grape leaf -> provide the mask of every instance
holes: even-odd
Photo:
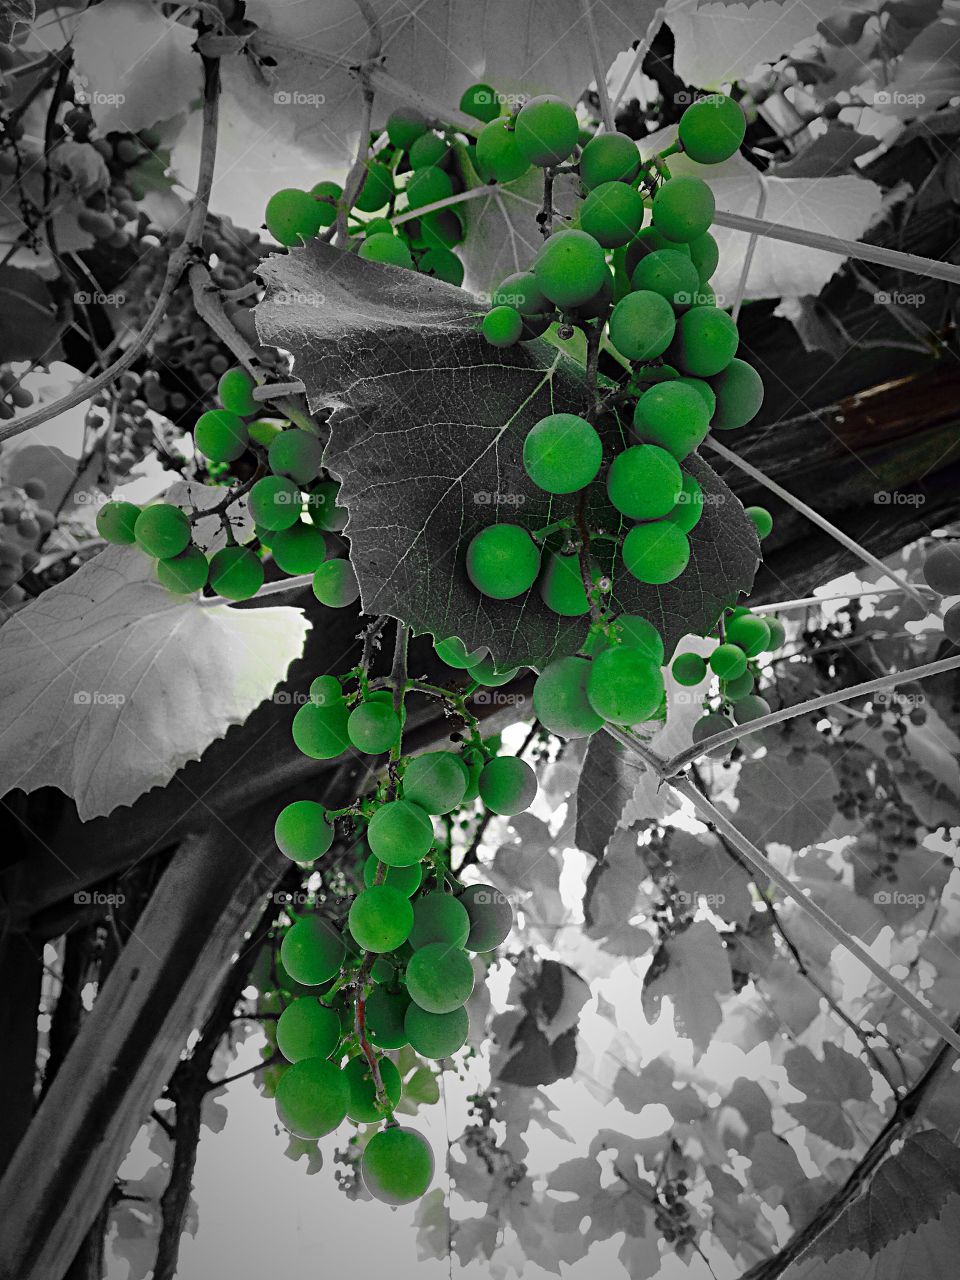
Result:
[[[718,998],[727,996],[731,990],[730,964],[716,929],[708,921],[697,921],[663,942],[644,978],[643,1011],[649,1022],[659,1017],[661,999],[668,995],[673,1005],[676,1031],[693,1042],[695,1060],[706,1049],[721,1021],[721,1010]]]
[[[762,848],[772,842],[785,844],[794,849],[800,849],[819,840],[831,823],[835,810],[834,801],[839,785],[831,764],[824,756],[814,751],[793,752],[785,742],[769,748],[764,757],[751,761],[750,768],[742,770],[737,787],[738,808],[735,817],[738,826],[749,839]]]
[[[878,144],[876,139],[859,133],[848,125],[833,122],[826,131],[815,138],[788,160],[772,166],[769,172],[771,176],[783,179],[820,178],[836,176],[853,170],[854,162],[858,157],[876,149]]]
[[[785,1056],[784,1062],[791,1085],[807,1095],[806,1101],[788,1104],[786,1108],[800,1123],[817,1135],[843,1149],[849,1149],[854,1145],[855,1135],[842,1105],[850,1099],[867,1100],[871,1096],[872,1085],[870,1073],[863,1063],[827,1040],[823,1046],[824,1057],[821,1062],[804,1046],[795,1046]]]
[[[634,792],[638,778],[644,767],[637,756],[607,733],[602,731],[593,735],[589,742],[577,791],[576,845],[600,861],[604,857],[609,840],[619,824],[626,804]]]
[[[671,868],[682,901],[684,894],[689,905],[695,908],[703,898],[708,907],[725,921],[746,926],[752,914],[749,874],[724,848],[716,835],[707,832],[696,834],[675,827],[669,833],[668,845]]]
[[[638,900],[640,882],[646,874],[646,868],[639,854],[636,834],[620,830],[609,843],[605,860],[592,868],[588,878],[583,903],[585,930],[588,937],[603,939],[602,949],[617,956],[634,957],[645,954],[651,949],[652,939],[648,931],[628,922],[641,909]],[[651,908],[653,903],[644,903]]]
[[[29,25],[35,20],[36,12],[35,0],[0,0],[0,45],[11,45],[17,25],[21,23]]]
[[[166,784],[186,761],[196,758],[232,724],[240,723],[269,695],[302,650],[308,624],[299,608],[233,609],[172,595],[153,580],[153,561],[131,548],[109,547],[74,574],[17,612],[0,629],[0,694],[7,712],[0,761],[10,784],[27,791],[53,784],[75,800],[81,820],[105,815],[153,787]]]
[[[749,1172],[751,1182],[758,1191],[766,1192],[775,1187],[781,1195],[806,1181],[806,1176],[792,1147],[786,1140],[769,1132],[762,1132],[757,1137],[751,1149]]]
[[[29,359],[45,363],[57,358],[59,353],[59,338],[62,328],[48,285],[34,271],[18,267],[6,266],[0,269],[0,344],[5,360],[12,361]]]
[[[675,1075],[672,1067],[662,1056],[645,1065],[636,1074],[622,1067],[616,1076],[613,1088],[614,1095],[628,1111],[638,1115],[646,1105],[660,1104],[667,1107],[677,1122],[688,1123],[704,1117],[705,1108],[695,1090],[688,1085],[675,1086]]]
[[[576,652],[586,635],[588,619],[563,619],[546,608],[535,588],[518,599],[498,601],[479,595],[467,578],[463,554],[471,537],[496,517],[536,530],[574,511],[574,498],[552,498],[532,485],[521,464],[522,440],[543,414],[583,407],[577,365],[547,344],[537,342],[497,351],[477,331],[478,301],[465,292],[397,268],[370,263],[316,241],[263,265],[268,291],[256,314],[262,339],[292,352],[312,409],[333,408],[324,464],[343,482],[340,499],[351,514],[347,530],[365,612],[400,615],[417,632],[459,636],[472,648],[486,644],[500,666],[543,666],[551,657]],[[703,516],[691,535],[692,560],[680,579],[661,588],[645,586],[616,571],[614,593],[621,609],[646,616],[660,630],[669,653],[684,633],[709,630],[721,609],[750,587],[760,553],[753,528],[733,494],[702,460],[694,456],[687,463],[706,495]],[[601,528],[616,517],[599,482],[593,483],[587,509],[589,521]]]

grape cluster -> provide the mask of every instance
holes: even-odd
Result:
[[[950,542],[942,542],[934,547],[926,556],[923,563],[922,570],[925,581],[940,596],[960,596],[960,543]],[[948,608],[943,616],[943,625],[946,636],[954,644],[960,644],[960,600]]]
[[[25,595],[20,583],[23,576],[33,570],[40,560],[37,542],[52,529],[55,522],[53,514],[42,505],[47,493],[45,482],[37,476],[26,480],[22,486],[0,485],[0,605],[4,611],[21,602]]]
[[[147,370],[142,374],[129,370],[121,374],[116,383],[95,395],[85,416],[84,424],[88,432],[98,433],[102,456],[102,482],[109,488],[117,479],[128,476],[149,453],[155,452],[164,468],[180,471],[186,462],[178,450],[178,434],[166,418],[155,421],[148,416],[148,410],[162,415],[166,400],[160,384],[159,374],[154,370]]]
[[[0,369],[0,419],[9,419],[13,417],[18,409],[24,409],[33,404],[34,400],[33,394],[25,387],[21,385],[20,375],[16,374],[11,364],[1,364]]]

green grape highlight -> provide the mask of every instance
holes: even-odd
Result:
[[[403,798],[419,806],[429,814],[441,815],[451,812],[461,804],[467,787],[467,772],[459,756],[449,751],[433,751],[414,757],[406,767],[402,780]]]
[[[736,325],[728,314],[713,307],[697,306],[680,315],[676,328],[676,337],[670,350],[671,359],[685,373],[704,378],[718,374],[730,364],[740,343]],[[720,407],[720,392],[717,392],[718,410]]]
[[[342,938],[329,922],[320,916],[312,915],[299,920],[284,934],[280,952],[281,960],[286,971],[294,981],[306,986],[317,986],[327,982],[338,974],[346,955],[346,951]]]
[[[575,111],[560,98],[550,95],[542,95],[528,100],[522,107],[516,118],[515,125],[516,144],[520,152],[531,163],[543,168],[560,164],[572,154],[578,142],[579,126]]]
[[[503,943],[511,931],[514,921],[513,910],[506,895],[494,886],[484,883],[467,885],[459,898],[466,910],[470,921],[470,931],[465,945],[467,950],[477,953],[489,952]]]
[[[665,519],[631,527],[623,542],[622,553],[625,567],[638,581],[654,585],[663,585],[674,580],[681,575],[689,562],[690,554],[690,544],[684,531],[673,521]]]
[[[345,703],[320,707],[311,701],[300,707],[295,714],[292,726],[292,732],[295,744],[302,753],[313,759],[323,760],[335,758],[347,750],[350,744],[347,728],[349,713]]]
[[[427,1012],[438,1014],[450,1013],[465,1004],[473,990],[474,974],[471,962],[465,951],[445,943],[431,943],[415,951],[407,963],[407,989],[412,1000]]]
[[[704,494],[698,481],[692,475],[684,474],[682,491],[676,505],[664,518],[674,524],[685,533],[689,533],[698,523],[702,516],[704,507]]]
[[[218,551],[211,557],[209,567],[209,584],[217,594],[231,600],[242,600],[254,597],[264,583],[264,569],[262,563],[255,553],[244,547],[228,546]]]
[[[191,545],[177,555],[157,561],[155,569],[157,580],[168,590],[177,594],[191,594],[202,589],[208,583],[209,565],[207,559],[197,547]]]
[[[480,797],[485,805],[499,815],[512,816],[527,810],[536,798],[538,790],[536,774],[529,764],[517,757],[498,756],[488,762],[481,772],[479,781]]]
[[[641,161],[637,143],[627,135],[619,132],[605,132],[595,136],[588,141],[581,152],[579,167],[581,183],[589,191],[607,182],[631,183],[639,171]]]
[[[737,429],[745,425],[755,417],[762,405],[764,391],[761,377],[752,366],[739,359],[731,359],[725,368],[712,378],[711,385],[716,397],[716,407],[712,423],[717,430]]]
[[[708,673],[707,664],[701,655],[691,652],[687,652],[677,655],[672,664],[671,669],[673,675],[678,684],[687,687],[691,687],[702,683]]]
[[[244,417],[256,414],[260,407],[252,394],[256,384],[252,376],[243,368],[235,367],[225,371],[218,381],[217,394],[223,409],[239,416]]]
[[[374,813],[367,830],[367,841],[371,850],[379,860],[390,866],[405,867],[420,861],[430,850],[434,838],[433,825],[427,813],[417,805],[407,800],[394,800],[383,805]]]
[[[612,646],[602,652],[593,660],[587,682],[587,697],[595,712],[606,720],[619,725],[635,725],[647,721],[657,712],[665,692],[661,669],[640,650],[626,646]]]
[[[745,509],[747,515],[753,524],[759,539],[763,541],[772,531],[774,522],[771,513],[765,508],[758,506],[752,506]]]
[[[695,102],[684,111],[679,124],[678,137],[684,151],[697,163],[706,164],[720,163],[734,155],[743,142],[746,129],[746,118],[741,107],[730,97],[720,94],[712,94]]]
[[[418,1132],[402,1127],[390,1127],[376,1134],[365,1147],[361,1161],[361,1174],[364,1186],[373,1198],[389,1205],[403,1205],[421,1198],[429,1187],[434,1175],[434,1158],[428,1143]]]
[[[492,87],[483,83],[478,83],[465,90],[460,100],[459,109],[466,114],[485,122],[489,122],[497,118],[500,113],[500,102],[498,96]]]
[[[525,530],[514,524],[497,524],[488,526],[473,537],[467,549],[466,568],[469,578],[478,591],[495,599],[511,599],[526,592],[536,580],[540,567],[540,551]]]
[[[523,330],[523,319],[519,312],[510,306],[503,305],[494,307],[484,315],[481,325],[481,330],[486,340],[495,347],[509,347],[519,341]]]
[[[298,1137],[306,1139],[317,1139],[335,1130],[346,1118],[350,1094],[347,1080],[337,1065],[324,1058],[307,1058],[290,1065],[281,1077],[276,1089],[275,1102],[279,1120],[288,1131]]]
[[[136,518],[134,528],[136,543],[140,549],[149,555],[162,560],[178,555],[185,550],[190,541],[190,522],[185,512],[171,504],[161,502],[144,508]]]
[[[299,428],[288,428],[275,436],[268,448],[268,460],[271,471],[276,475],[285,477],[299,485],[305,485],[316,479],[321,464],[322,444],[318,438]]]
[[[265,476],[255,482],[247,496],[250,513],[257,526],[271,532],[286,530],[299,520],[302,503],[300,489],[291,480],[277,476]]]
[[[668,240],[687,243],[697,239],[709,231],[715,212],[715,198],[709,185],[697,177],[679,176],[668,180],[659,187],[654,197],[652,207],[654,225]]]
[[[284,573],[294,576],[314,573],[326,557],[326,545],[322,532],[312,524],[298,520],[290,526],[275,532],[270,540],[270,549],[273,560]]]
[[[384,1049],[397,1049],[408,1043],[404,1025],[405,1015],[411,1001],[409,994],[404,987],[397,991],[391,991],[384,987],[378,987],[367,997],[365,1012],[368,1037],[372,1044]]]
[[[351,561],[341,558],[333,558],[322,563],[314,572],[312,587],[315,597],[324,605],[334,608],[345,607],[355,602],[360,597],[360,587]]]
[[[404,943],[410,935],[414,920],[414,912],[409,898],[401,892],[383,883],[364,890],[354,901],[348,915],[348,924],[351,934],[358,945],[366,951],[383,952],[393,951]]]
[[[381,882],[411,897],[422,884],[423,870],[422,866],[419,862],[407,867],[386,867],[386,875]],[[366,887],[373,887],[380,867],[385,866],[371,853],[365,861],[363,871],[363,880]]]
[[[564,309],[587,302],[601,287],[608,273],[604,250],[594,238],[583,231],[569,229],[556,232],[546,240],[534,260],[533,273],[543,294],[557,306]]]
[[[409,937],[410,945],[417,949],[433,943],[444,943],[457,948],[463,948],[470,931],[470,919],[464,905],[456,898],[446,892],[432,892],[416,899],[413,905],[413,924]]]
[[[747,656],[739,646],[729,643],[725,643],[718,646],[711,654],[709,658],[709,665],[714,674],[723,679],[729,681],[743,674],[747,668]]]
[[[582,417],[569,413],[556,413],[540,419],[529,431],[524,441],[523,454],[524,468],[535,485],[549,493],[560,494],[573,493],[583,488],[597,476],[602,460],[602,443],[594,427]]]
[[[429,1060],[438,1060],[456,1054],[466,1043],[469,1032],[469,1017],[465,1008],[459,1008],[445,1014],[431,1014],[411,1002],[405,1016],[404,1028],[411,1047],[421,1056]]]
[[[292,1063],[311,1058],[327,1059],[331,1057],[340,1043],[342,1030],[339,1014],[333,1009],[322,1004],[314,997],[299,997],[291,1002],[282,1012],[276,1026],[277,1046],[285,1058]]]
[[[676,249],[659,249],[645,256],[638,262],[631,276],[632,289],[636,291],[646,290],[659,294],[679,312],[695,304],[701,287],[699,273],[691,258]]]
[[[323,224],[323,215],[320,205],[311,193],[295,188],[285,188],[271,195],[265,210],[265,221],[268,231],[282,246],[291,247],[315,236]]]
[[[318,803],[308,800],[298,800],[287,804],[277,817],[274,830],[275,840],[282,853],[294,861],[308,863],[327,852],[332,845],[334,834],[333,826],[328,822],[325,807]]]
[[[677,381],[656,384],[641,395],[635,405],[633,421],[635,435],[643,442],[661,446],[680,463],[703,442],[709,430],[709,413],[703,397],[694,389]]]
[[[135,526],[141,511],[140,507],[132,503],[124,501],[110,501],[101,506],[98,510],[96,518],[96,527],[99,534],[108,542],[115,545],[134,545],[136,541]]]
[[[375,1082],[366,1056],[362,1053],[349,1061],[343,1069],[343,1075],[347,1082],[350,1094],[347,1110],[347,1117],[357,1123],[372,1123],[382,1119],[382,1113],[378,1107]],[[392,1110],[399,1102],[402,1092],[402,1082],[398,1069],[391,1059],[379,1056],[377,1064],[386,1097]]]
[[[628,447],[615,457],[608,471],[607,492],[612,505],[624,515],[636,520],[654,520],[667,514],[676,504],[682,490],[682,473],[675,457],[658,445],[642,444]]]
[[[648,290],[642,290],[628,294],[617,303],[610,317],[608,329],[611,342],[622,355],[631,360],[649,360],[663,354],[673,341],[677,325],[673,308],[669,302],[658,293]]]
[[[518,147],[515,134],[508,118],[496,118],[487,123],[477,139],[475,153],[476,164],[479,175],[486,182],[495,181],[502,184],[509,183],[522,176],[530,167],[530,163]]]
[[[616,181],[600,184],[590,192],[580,209],[580,225],[583,231],[594,237],[605,249],[624,246],[638,233],[643,221],[646,207],[641,194],[625,183]]]

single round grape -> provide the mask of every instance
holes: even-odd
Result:
[[[687,566],[690,556],[690,546],[686,534],[674,522],[665,519],[631,527],[624,540],[622,550],[623,562],[629,573],[639,581],[653,585],[662,585],[678,578]]]
[[[640,169],[640,155],[636,141],[623,133],[615,132],[604,133],[594,136],[583,148],[579,162],[580,180],[588,191],[608,182],[631,183]]]
[[[282,429],[279,424],[265,420],[258,420],[248,424],[248,431],[251,442],[267,447],[273,439]]]
[[[523,445],[523,463],[528,476],[540,489],[553,494],[565,494],[577,492],[595,479],[602,461],[602,443],[595,429],[586,419],[571,413],[555,413],[540,419],[528,432]]]
[[[642,651],[647,658],[658,666],[662,666],[665,659],[665,649],[663,640],[658,630],[645,618],[639,615],[623,614],[615,620],[614,629],[618,644]]]
[[[270,234],[282,245],[289,247],[297,245],[303,240],[308,240],[316,236],[322,225],[322,215],[317,201],[311,193],[295,188],[284,188],[271,196],[265,209],[265,223]]]
[[[406,867],[418,862],[429,852],[434,840],[433,826],[428,814],[419,806],[407,800],[394,800],[384,804],[374,813],[367,830],[367,840],[370,848],[377,858],[389,866]]]
[[[329,227],[336,221],[338,203],[343,195],[343,189],[338,183],[328,180],[323,180],[312,186],[310,194],[316,198],[319,214],[321,227]]]
[[[633,419],[635,435],[642,441],[659,446],[668,451],[678,462],[682,461],[701,444],[709,431],[709,414],[704,399],[696,390],[677,381],[657,384],[645,391],[637,400]]]
[[[217,389],[217,394],[223,409],[241,417],[253,415],[259,411],[260,406],[251,394],[256,384],[251,375],[244,368],[234,367],[225,371],[220,377]]]
[[[299,521],[302,504],[301,492],[297,485],[287,478],[276,476],[265,476],[258,480],[252,487],[248,495],[248,505],[251,516],[257,525],[271,533],[287,529]]]
[[[587,697],[595,712],[612,723],[623,725],[635,725],[649,720],[659,707],[664,695],[664,684],[661,669],[640,650],[626,646],[614,645],[601,652],[593,661],[587,683]]]
[[[684,474],[681,493],[674,508],[663,517],[674,524],[685,533],[689,534],[699,522],[703,513],[705,498],[699,482],[692,475]]]
[[[541,95],[530,99],[523,105],[515,120],[515,135],[518,148],[528,161],[540,167],[546,167],[560,164],[569,157],[577,146],[579,135],[579,125],[576,114],[571,106],[558,97],[551,95]]]
[[[691,255],[690,245],[669,240],[654,227],[650,226],[640,231],[637,235],[626,247],[624,265],[627,276],[631,277],[642,258],[654,252],[665,250],[675,251],[685,255]]]
[[[761,696],[754,694],[750,694],[733,702],[732,711],[735,722],[739,725],[745,724],[770,714],[771,709],[769,703]]]
[[[376,755],[389,751],[398,741],[401,731],[400,718],[389,704],[371,701],[359,704],[350,714],[347,727],[350,740],[355,747],[366,754]]]
[[[209,563],[200,549],[191,545],[177,555],[156,562],[155,571],[158,582],[174,594],[191,594],[202,589],[207,583],[209,572]]]
[[[323,1058],[307,1058],[294,1063],[285,1070],[276,1087],[275,1102],[279,1121],[293,1135],[306,1139],[317,1139],[335,1130],[346,1117],[350,1094],[347,1081],[337,1064]]]
[[[960,543],[943,542],[933,548],[924,559],[921,571],[926,584],[934,591],[942,596],[950,596],[960,594]]]
[[[736,324],[727,313],[714,307],[697,306],[682,314],[677,321],[675,338],[670,353],[674,362],[685,373],[700,377],[710,377],[720,373],[730,364],[738,347],[739,337]],[[717,408],[720,413],[722,394],[714,383],[714,389],[717,393]]]
[[[659,187],[653,199],[653,224],[668,240],[685,243],[695,240],[708,231],[715,215],[715,199],[711,189],[707,183],[696,177],[680,176],[668,180]]]
[[[197,450],[210,461],[224,463],[235,460],[245,452],[249,442],[249,434],[246,425],[239,416],[224,409],[206,411],[198,420],[194,429],[194,439]]]
[[[338,504],[340,485],[334,480],[326,480],[314,485],[307,497],[308,509],[312,523],[317,527],[325,531],[338,532],[342,531],[347,523],[348,513],[346,509]]]
[[[705,286],[715,272],[719,264],[719,247],[715,238],[709,231],[689,242],[687,246],[692,261],[698,272],[701,285]]]
[[[946,638],[954,645],[960,645],[960,602],[957,602],[946,610],[943,616],[943,627]]]
[[[299,485],[305,485],[315,480],[320,469],[323,447],[321,441],[310,433],[299,428],[289,428],[280,432],[271,442],[268,449],[268,459],[271,470],[275,475],[286,477]]]
[[[422,882],[423,872],[422,866],[419,862],[407,867],[386,867],[386,874],[381,882],[411,898]],[[371,853],[364,862],[363,879],[366,887],[372,887],[380,867],[385,866]]]
[[[409,149],[408,159],[411,169],[415,171],[423,168],[438,166],[447,154],[449,149],[446,141],[436,133],[428,132],[420,136]]]
[[[514,273],[504,278],[491,295],[491,303],[494,307],[502,305],[510,306],[524,316],[541,314],[552,310],[553,305],[542,291],[532,271]]]
[[[613,305],[614,291],[614,282],[612,273],[607,269],[601,288],[592,297],[582,304],[568,309],[568,314],[579,322],[583,320],[594,319],[607,315]]]
[[[467,771],[459,756],[453,751],[434,751],[422,754],[409,761],[403,775],[403,798],[421,807],[426,813],[440,815],[451,812],[462,803],[467,784]]]
[[[409,936],[410,945],[416,949],[435,943],[444,943],[454,947],[462,948],[466,942],[470,929],[470,919],[465,908],[458,899],[446,892],[432,892],[416,899],[413,904],[414,923]]]
[[[683,311],[696,303],[701,286],[698,272],[691,259],[675,248],[658,250],[647,255],[639,261],[631,276],[632,288],[637,291],[646,290],[659,294],[678,311]]]
[[[302,753],[313,759],[323,760],[336,758],[349,748],[350,742],[347,732],[347,725],[349,713],[345,703],[321,707],[310,701],[299,708],[293,719],[292,732],[295,744]]]
[[[694,743],[698,744],[717,734],[725,732],[731,728],[731,722],[721,713],[713,712],[702,717],[694,724],[691,735]],[[714,748],[707,753],[711,756],[722,757],[728,756],[732,748],[732,743]]]
[[[132,545],[136,542],[135,526],[141,511],[140,507],[132,503],[124,501],[110,501],[101,506],[98,510],[96,518],[96,527],[99,534],[108,542],[115,545]]]
[[[348,1084],[350,1096],[347,1111],[347,1117],[357,1123],[372,1123],[382,1119],[382,1114],[377,1105],[377,1091],[368,1060],[364,1054],[360,1053],[349,1061],[343,1069],[343,1074]],[[399,1103],[402,1092],[402,1083],[399,1071],[391,1059],[384,1057],[378,1057],[378,1067],[384,1091],[392,1109]]]
[[[276,1038],[279,1051],[289,1062],[294,1063],[309,1058],[327,1059],[333,1055],[341,1040],[341,1023],[339,1015],[335,1010],[322,1004],[314,997],[301,997],[292,1001],[282,1012],[276,1026]]]
[[[573,307],[586,302],[598,292],[608,274],[604,250],[598,242],[584,231],[573,229],[557,231],[546,240],[534,260],[533,273],[543,293],[559,308]]]
[[[696,163],[707,164],[721,163],[734,155],[743,142],[746,129],[746,118],[739,104],[726,95],[715,93],[701,99],[688,106],[681,117],[678,129],[678,139],[684,150]]]
[[[405,1031],[411,1047],[422,1057],[435,1061],[456,1054],[466,1043],[469,1032],[469,1016],[466,1009],[462,1007],[445,1014],[431,1014],[411,1002],[405,1016]]]
[[[449,1013],[465,1004],[472,992],[474,984],[474,974],[471,962],[465,951],[445,943],[431,943],[415,951],[408,961],[406,970],[407,988],[412,1000],[425,1011],[440,1014]]]
[[[471,925],[465,949],[477,953],[484,953],[495,949],[506,939],[513,927],[514,919],[513,910],[507,897],[503,892],[490,884],[481,883],[468,885],[463,891],[459,900],[466,909]]]
[[[746,514],[753,524],[759,539],[763,541],[773,530],[773,517],[767,509],[760,506],[746,507]]]
[[[446,282],[458,288],[462,285],[465,273],[463,264],[456,255],[444,249],[429,248],[420,258],[417,264],[417,270],[421,273]]]
[[[366,889],[356,897],[349,911],[348,924],[352,936],[359,946],[367,951],[382,952],[392,951],[403,944],[410,935],[414,920],[414,913],[409,898],[398,890],[383,883]]]
[[[331,674],[324,674],[314,678],[310,686],[310,699],[317,707],[325,707],[341,703],[343,699],[343,691],[339,680]]]
[[[543,568],[537,584],[541,599],[552,612],[564,617],[582,616],[589,612],[589,604],[583,581],[579,557],[576,553],[570,554],[548,552],[543,563]],[[594,566],[594,580],[600,571]]]
[[[374,1199],[390,1205],[402,1205],[410,1203],[422,1197],[429,1187],[434,1175],[434,1156],[427,1141],[416,1131],[402,1127],[389,1127],[374,1135],[364,1149],[360,1166],[364,1187]]]
[[[682,490],[682,474],[677,460],[664,449],[656,445],[643,444],[628,447],[615,457],[609,469],[607,479],[607,491],[610,501],[617,510],[632,519],[653,520],[663,516],[675,506]]]
[[[640,193],[624,182],[614,181],[600,184],[590,192],[580,209],[580,227],[592,236],[605,248],[623,247],[638,233],[643,222],[646,207]]]
[[[566,738],[587,737],[601,728],[604,721],[595,712],[587,699],[586,686],[591,664],[583,658],[566,657],[550,662],[538,677],[533,688],[533,708],[538,719],[549,731]]]
[[[256,595],[264,581],[264,570],[261,560],[249,549],[237,546],[230,546],[217,551],[211,558],[209,566],[209,582],[214,591],[219,595],[232,600],[248,599]]]
[[[393,173],[389,166],[377,161],[367,163],[367,171],[359,193],[354,202],[354,208],[361,212],[374,213],[386,206],[394,195],[395,187]]]
[[[285,933],[281,945],[280,956],[284,969],[295,982],[305,986],[317,986],[328,982],[338,974],[346,956],[346,950],[341,936],[328,921],[319,916],[313,915],[299,920]]]
[[[410,996],[404,987],[397,991],[391,991],[384,987],[377,987],[367,998],[365,1008],[367,1034],[371,1043],[380,1048],[387,1049],[397,1049],[408,1043],[404,1027],[405,1014],[410,1002]]]
[[[677,655],[672,664],[671,669],[673,675],[678,684],[688,687],[700,684],[707,677],[707,664],[700,655],[693,652],[686,652]]]
[[[482,121],[488,122],[497,118],[500,113],[500,100],[495,90],[486,83],[477,83],[467,88],[461,97],[459,104],[459,108],[462,112]]]
[[[536,774],[530,765],[517,757],[497,756],[486,764],[480,775],[480,796],[484,804],[495,813],[505,816],[511,816],[527,811],[536,798],[538,790]]]
[[[720,680],[721,694],[731,702],[739,700],[753,692],[755,684],[755,678],[752,672],[748,669],[740,675],[730,680]]]
[[[762,379],[754,367],[739,359],[731,359],[725,368],[712,378],[711,385],[716,397],[716,406],[712,425],[719,430],[736,429],[745,425],[755,417],[763,402],[764,389]]]
[[[744,673],[747,667],[747,656],[739,646],[731,643],[724,643],[717,646],[709,657],[709,665],[714,674],[725,680],[732,680]]]
[[[446,665],[458,669],[466,669],[480,661],[484,652],[484,647],[468,652],[462,640],[453,636],[443,640],[435,641],[434,648],[437,655]]]
[[[143,509],[137,517],[134,524],[135,539],[139,548],[147,554],[158,559],[165,559],[178,555],[185,550],[190,541],[191,529],[189,519],[183,510],[168,503],[160,502]]]
[[[768,616],[765,618],[770,634],[770,639],[768,645],[768,651],[772,652],[782,647],[786,640],[786,631],[783,622],[778,618],[774,616]]]
[[[669,302],[659,294],[648,290],[629,293],[617,303],[609,319],[609,338],[620,354],[631,360],[650,360],[666,351],[674,337],[677,324],[673,309]]]
[[[495,599],[511,599],[526,592],[536,580],[540,567],[540,551],[526,530],[516,525],[503,523],[488,526],[473,537],[468,547],[466,557],[466,570],[471,582],[481,593]]]
[[[492,659],[488,656],[466,669],[470,679],[488,688],[496,688],[508,683],[516,676],[519,668],[498,669]]]
[[[326,545],[322,532],[313,525],[300,520],[289,527],[275,532],[270,541],[270,549],[274,562],[284,573],[294,576],[314,573],[326,557]]]
[[[333,841],[335,831],[327,819],[326,810],[322,804],[308,800],[298,800],[287,804],[280,812],[275,823],[274,833],[276,842],[282,853],[296,862],[310,862],[326,853]]]
[[[717,400],[716,395],[709,382],[699,378],[682,375],[678,375],[675,380],[681,385],[686,386],[696,391],[702,398],[708,410],[708,414],[711,419],[716,409]]]
[[[523,321],[519,312],[511,306],[502,305],[494,307],[484,315],[481,325],[482,334],[490,344],[496,347],[509,347],[519,341],[523,330]]]
[[[341,558],[333,558],[320,565],[314,573],[312,588],[315,596],[324,605],[334,608],[344,607],[353,603],[359,598],[360,590],[351,561]]]
[[[463,224],[455,208],[445,208],[421,214],[419,221],[419,229],[422,242],[428,249],[441,250],[450,250],[462,242],[465,234]]]
[[[401,150],[408,150],[416,140],[427,132],[429,127],[426,117],[416,108],[404,105],[393,111],[386,121],[386,131],[391,144]]]
[[[748,657],[755,657],[767,649],[770,638],[769,626],[764,618],[749,614],[744,614],[728,620],[725,629],[725,640],[741,648]]]
[[[409,209],[418,208],[447,198],[454,193],[451,177],[441,169],[434,166],[417,169],[411,176],[406,187],[406,196]]]
[[[518,147],[515,134],[509,118],[493,118],[481,131],[476,141],[475,156],[477,172],[484,182],[511,183],[529,170],[531,164]]]

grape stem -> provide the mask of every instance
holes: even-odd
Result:
[[[900,594],[904,592],[904,585],[898,581],[895,585],[867,590],[824,596],[812,596],[751,606],[751,611],[760,614],[787,612],[821,605],[825,603],[872,597],[881,597],[892,594]],[[939,599],[939,595],[930,588],[921,584],[913,584],[915,590],[928,593],[934,598],[929,602],[935,604]]]
[[[553,204],[553,191],[555,171],[549,166],[544,168],[543,178],[543,199],[542,206],[535,217],[542,236],[546,239],[552,234],[554,213]]]
[[[654,13],[648,25],[644,35],[639,42],[635,54],[616,94],[611,105],[612,112],[615,114],[635,73],[642,68],[642,64],[651,47],[652,43],[665,19],[666,7],[661,5]]]
[[[592,10],[592,0],[580,0],[581,15],[586,27],[587,37],[600,106],[603,125],[607,132],[615,132],[615,123],[613,109],[607,84],[606,72],[603,65],[598,36]]]
[[[349,238],[347,219],[364,183],[369,150],[374,98],[374,90],[370,77],[370,65],[379,56],[381,41],[379,24],[364,0],[356,0],[367,21],[370,31],[368,43],[367,62],[359,71],[362,97],[362,111],[356,156],[345,181],[343,194],[338,204],[333,243],[342,248],[346,246]]]

